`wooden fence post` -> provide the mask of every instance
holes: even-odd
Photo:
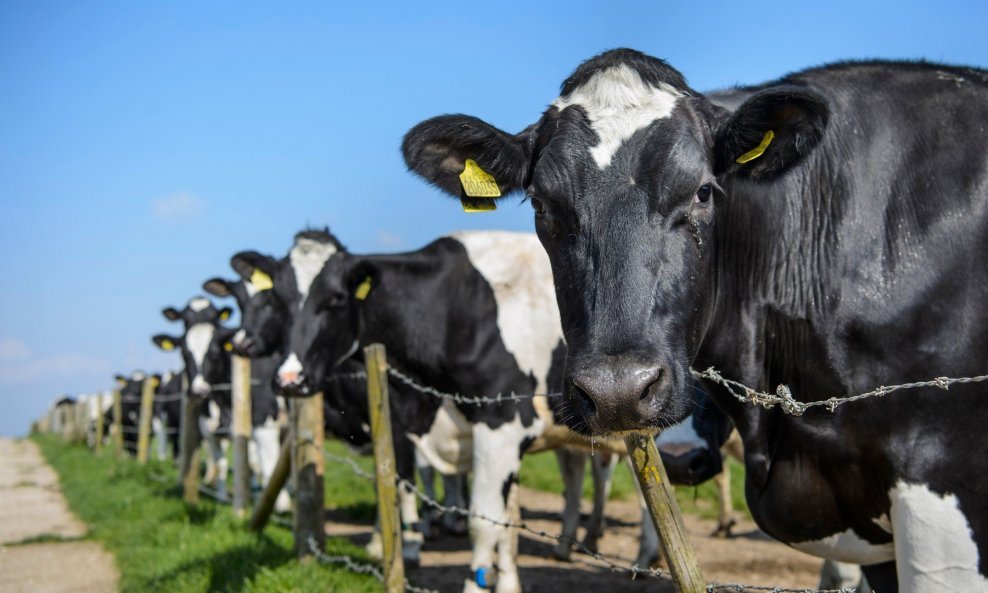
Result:
[[[251,362],[249,358],[233,355],[232,360],[232,374],[231,378],[232,398],[233,469],[233,511],[239,517],[244,518],[250,497],[250,469],[248,461],[248,444],[251,434]]]
[[[146,464],[148,459],[148,452],[150,443],[151,421],[153,414],[153,405],[154,393],[158,383],[157,379],[153,376],[147,376],[142,384],[138,431],[137,456],[137,460],[139,464]]]
[[[635,433],[625,437],[626,445],[650,515],[659,535],[661,546],[669,565],[674,584],[680,593],[703,593],[706,589],[706,584],[699,568],[691,542],[685,529],[673,489],[652,436],[645,434]]]
[[[123,440],[122,407],[122,397],[119,389],[114,389],[112,394],[113,398],[113,441],[115,450],[115,454],[118,459],[122,458],[124,454]]]
[[[293,470],[296,487],[296,501],[293,527],[295,542],[295,552],[300,558],[314,554],[309,542],[310,538],[314,540],[320,552],[325,549],[324,509],[324,467],[323,446],[324,442],[323,399],[322,393],[318,393],[312,397],[291,399],[291,423],[295,437],[292,444],[293,458]]]
[[[287,439],[282,444],[278,461],[260,498],[255,506],[254,513],[250,522],[251,529],[255,531],[261,531],[267,523],[274,508],[278,496],[285,485],[290,474],[291,464],[293,435],[290,433]]]
[[[197,504],[199,499],[199,453],[201,438],[198,421],[203,400],[189,394],[187,378],[183,372],[182,379],[180,437],[179,481],[183,489],[183,500],[188,504]]]
[[[388,370],[385,347],[380,344],[372,344],[364,349],[366,365],[370,420],[375,462],[376,484],[383,551],[384,584],[386,593],[400,593],[404,591],[405,580],[402,550],[401,525],[397,502],[397,475],[391,423],[387,374]]]
[[[96,454],[100,454],[102,451],[104,432],[104,418],[103,403],[105,399],[105,392],[100,392],[96,399],[95,439],[94,450]]]

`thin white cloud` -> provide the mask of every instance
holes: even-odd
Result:
[[[29,383],[43,376],[71,374],[109,374],[111,366],[108,360],[80,354],[61,354],[43,357],[35,357],[24,343],[14,338],[5,337],[0,339],[0,384],[8,384]]]
[[[188,222],[200,219],[206,209],[206,202],[200,197],[189,192],[179,192],[168,196],[152,200],[151,206],[153,215],[156,220],[167,222]]]
[[[23,360],[31,357],[31,352],[27,345],[20,341],[9,337],[0,338],[0,362]]]
[[[404,243],[404,239],[400,236],[387,230],[377,230],[377,241],[380,246],[384,248],[396,248],[401,247]]]

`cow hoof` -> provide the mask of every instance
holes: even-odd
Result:
[[[558,543],[553,549],[551,554],[554,559],[564,562],[570,562],[571,558],[571,549],[570,545],[563,542]]]
[[[728,538],[732,537],[732,530],[736,524],[736,519],[731,519],[724,524],[719,524],[712,534],[713,537],[722,538]]]
[[[413,558],[403,558],[404,566],[406,570],[416,569],[420,567],[420,560],[417,556]]]
[[[379,561],[383,559],[383,544],[379,533],[375,532],[372,536],[371,540],[365,547],[366,552],[371,559]]]
[[[584,538],[583,545],[587,550],[596,553],[599,551],[598,548],[599,537],[595,535],[588,535]]]
[[[443,530],[450,535],[457,536],[463,536],[467,534],[468,530],[467,521],[462,517],[457,517],[450,520],[444,518],[442,525]]]
[[[517,573],[499,573],[495,589],[495,593],[522,593],[521,583]]]

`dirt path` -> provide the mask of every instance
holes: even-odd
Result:
[[[69,510],[60,490],[56,473],[46,464],[36,445],[30,441],[0,438],[0,593],[28,592],[35,593],[107,593],[117,591],[118,573],[112,557],[98,543],[76,540],[86,535],[86,528]]]
[[[686,515],[685,522],[695,547],[705,578],[709,581],[791,587],[816,587],[818,580],[821,561],[769,539],[751,522],[743,521],[737,525],[732,539],[711,538],[716,523]],[[573,555],[573,562],[559,562],[550,558],[554,542],[523,532],[520,537],[520,575],[526,593],[546,593],[564,591],[623,593],[674,593],[671,583],[650,578],[631,579],[595,564],[593,560],[577,554]],[[422,566],[407,574],[412,584],[445,592],[459,592],[468,571],[470,552],[468,537],[445,537],[427,542],[422,552]],[[637,554],[640,513],[637,503],[626,501],[610,501],[606,509],[608,528],[600,544],[600,552],[626,557],[629,566]],[[556,534],[560,531],[559,514],[563,504],[561,496],[523,488],[521,494],[524,521],[534,529]],[[349,523],[340,515],[331,512],[326,530],[329,534],[347,536],[361,545],[369,540],[371,526]],[[589,504],[585,502],[584,512],[589,512]]]

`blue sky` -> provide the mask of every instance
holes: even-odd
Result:
[[[514,132],[531,123],[557,94],[559,84],[581,61],[607,48],[630,46],[670,61],[699,91],[767,80],[797,69],[845,58],[919,58],[988,67],[988,6],[983,2],[702,2],[347,3],[119,2],[35,2],[11,0],[0,4],[0,402],[0,434],[22,434],[55,396],[110,388],[114,372],[178,368],[178,356],[156,351],[149,336],[177,329],[159,314],[165,305],[181,306],[210,276],[229,275],[228,257],[243,248],[284,255],[296,230],[326,224],[355,252],[411,250],[442,234],[461,228],[531,229],[530,208],[509,203],[493,214],[470,215],[406,172],[397,149],[404,131],[422,119],[445,112],[467,112]]]

